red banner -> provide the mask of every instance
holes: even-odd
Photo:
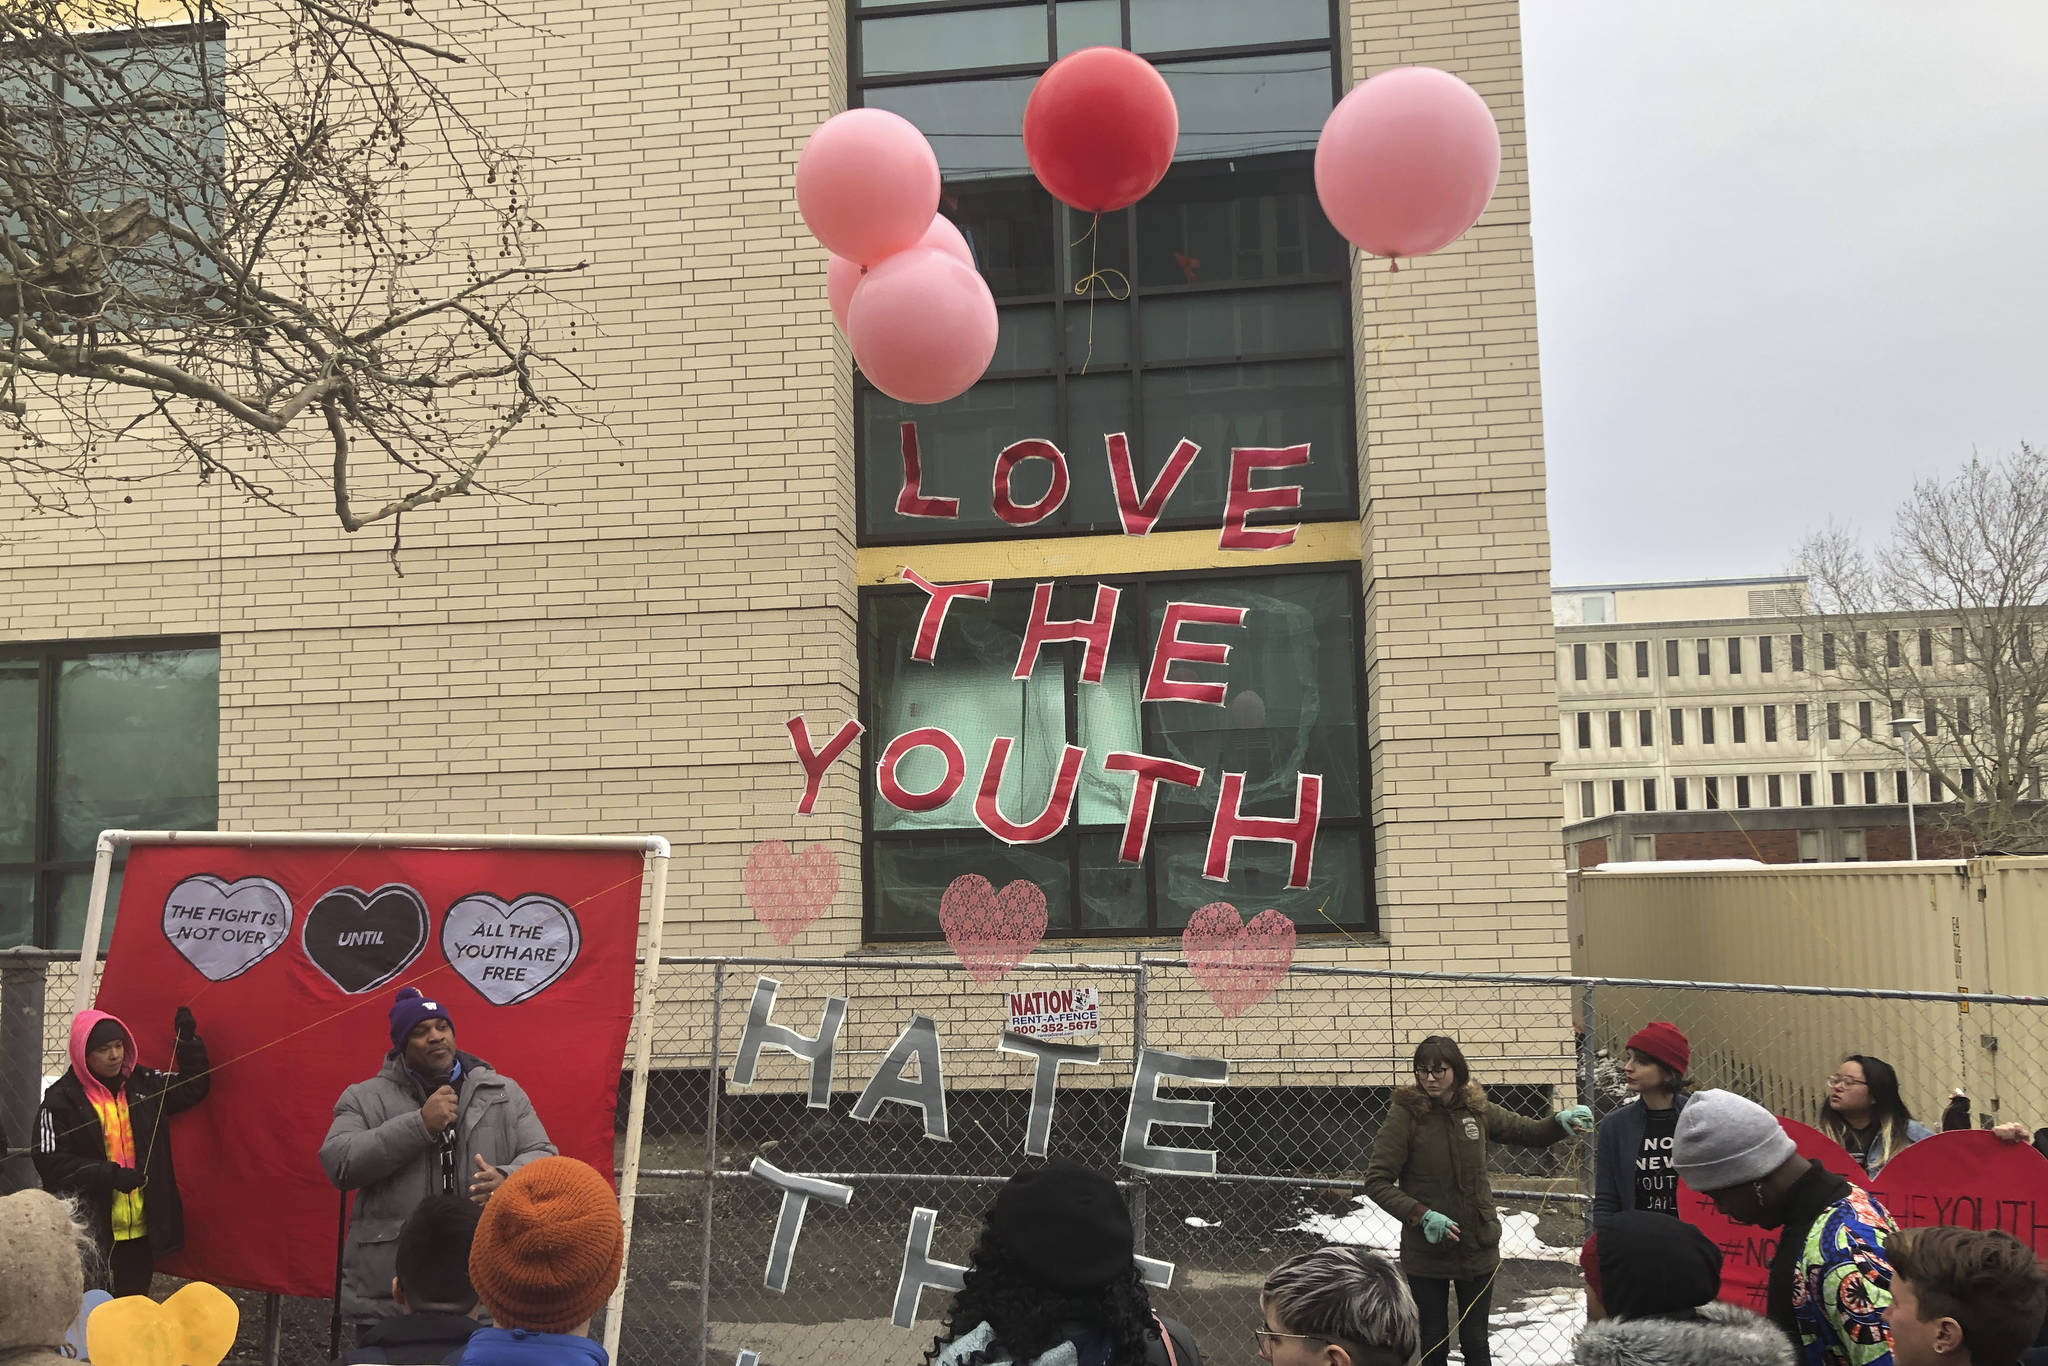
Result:
[[[340,1201],[316,1157],[342,1089],[375,1075],[390,1047],[387,1013],[398,988],[414,985],[449,1009],[458,1049],[479,1057],[524,1087],[556,1147],[611,1176],[616,1093],[632,1011],[643,857],[636,852],[483,851],[143,846],[131,850],[97,1005],[128,1023],[144,1064],[170,1068],[175,1008],[190,1005],[213,1066],[210,1095],[194,1109],[169,1120],[185,1212],[186,1248],[161,1269],[218,1284],[320,1298],[332,1294]]]
[[[1777,1248],[1780,1231],[1741,1224],[1722,1216],[1704,1196],[1679,1180],[1679,1215],[1700,1229],[1723,1251],[1720,1299],[1764,1313],[1769,1264]],[[1870,1185],[1859,1163],[1834,1140],[1804,1123],[1780,1117],[1779,1123],[1795,1141],[1798,1152],[1863,1188]]]
[[[2006,1231],[2030,1246],[2039,1254],[2048,1256],[2048,1160],[2027,1143],[2004,1142],[1985,1130],[1943,1132],[1909,1146],[1883,1167],[1873,1190],[1901,1227],[1955,1226]]]

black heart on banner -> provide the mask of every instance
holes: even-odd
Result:
[[[322,894],[305,917],[302,941],[308,960],[342,991],[353,995],[368,992],[391,981],[421,953],[427,939],[428,915],[421,893],[403,884],[386,884],[369,893],[349,885]]]

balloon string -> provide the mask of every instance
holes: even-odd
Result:
[[[1070,242],[1070,248],[1086,240],[1090,246],[1090,271],[1074,285],[1074,294],[1088,298],[1087,348],[1079,373],[1085,376],[1092,359],[1093,329],[1095,301],[1095,286],[1100,283],[1104,293],[1114,301],[1122,302],[1129,298],[1131,287],[1127,275],[1113,268],[1104,269],[1097,266],[1100,213],[1094,215],[1088,228],[1081,237]],[[1118,284],[1111,281],[1121,283],[1122,292],[1118,293]]]

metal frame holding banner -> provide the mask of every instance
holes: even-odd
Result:
[[[636,906],[645,901],[645,934],[628,936],[639,941],[629,1050],[619,1061],[632,1072],[624,1151],[619,1166],[619,1201],[630,1260],[652,1052],[653,1007],[660,985],[667,875],[672,847],[663,836],[561,836],[428,833],[102,831],[96,843],[94,870],[74,993],[74,1012],[85,1010],[94,997],[99,942],[114,858],[121,848],[184,846],[236,850],[335,849],[347,851],[437,851],[471,853],[514,851],[637,853],[644,857]],[[606,1310],[605,1335],[606,1349],[616,1354],[628,1279],[624,1269]],[[274,1354],[279,1319],[276,1294],[270,1295],[267,1334]],[[567,918],[567,934],[575,935],[575,920]],[[479,991],[500,991],[499,983],[489,983]],[[498,1005],[519,998],[515,995],[497,997]],[[516,994],[522,988],[509,984],[501,989]]]

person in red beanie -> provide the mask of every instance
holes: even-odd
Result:
[[[549,1156],[527,1163],[506,1179],[485,1207],[470,1246],[470,1282],[495,1325],[473,1334],[460,1360],[466,1366],[608,1366],[608,1353],[588,1337],[591,1321],[620,1281],[625,1239],[617,1198],[609,1183],[588,1165],[569,1157]]]
[[[1686,1098],[1690,1053],[1687,1037],[1669,1022],[1652,1022],[1628,1039],[1625,1055],[1625,1083],[1635,1102],[1624,1105],[1601,1122],[1597,1136],[1593,1219],[1596,1229],[1614,1212],[1636,1209],[1678,1216],[1676,1172],[1672,1164],[1672,1141]]]

